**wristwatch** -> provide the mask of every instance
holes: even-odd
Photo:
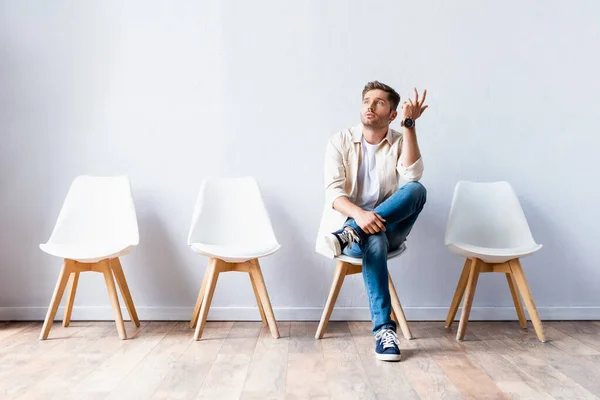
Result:
[[[415,126],[415,122],[414,120],[410,118],[407,118],[400,122],[402,127],[411,128]]]

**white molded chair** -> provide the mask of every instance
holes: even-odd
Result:
[[[129,179],[125,176],[105,177],[79,176],[73,181],[65,200],[50,238],[47,243],[39,245],[41,249],[48,254],[65,259],[58,279],[40,336],[41,341],[47,339],[66,286],[70,283],[63,322],[64,327],[69,325],[80,272],[91,271],[103,273],[114,313],[118,334],[121,339],[126,339],[126,332],[114,281],[116,279],[131,318],[136,326],[140,325],[133,301],[123,272],[119,258],[128,253],[139,243],[138,224]]]
[[[195,340],[200,340],[204,328],[219,274],[223,272],[233,271],[249,273],[251,283],[254,291],[262,321],[269,326],[272,336],[278,339],[279,333],[258,259],[275,253],[280,247],[277,241],[257,183],[254,178],[207,178],[202,184],[197,200],[187,244],[197,253],[209,257],[209,261],[189,326],[196,327],[194,336]]]
[[[323,313],[315,336],[316,339],[322,339],[327,328],[328,323],[336,301],[342,286],[345,277],[349,275],[362,273],[362,259],[350,257],[343,254],[335,258],[337,261],[333,280]],[[401,329],[405,338],[409,340],[413,338],[391,277],[388,272],[388,277],[390,293],[393,311],[391,317],[397,322]],[[406,241],[398,249],[388,253],[388,261],[402,255],[406,249]]]
[[[545,342],[542,324],[538,314],[519,259],[538,251],[542,246],[535,242],[515,191],[508,182],[498,182],[480,183],[461,181],[456,185],[447,225],[445,243],[449,250],[466,258],[464,266],[450,308],[445,325],[449,329],[455,317],[463,296],[465,296],[456,340],[463,340],[474,296],[479,273],[486,272],[500,272],[505,273],[520,323],[523,328],[527,328],[527,321],[516,287],[520,292],[526,305],[537,335],[540,341]]]

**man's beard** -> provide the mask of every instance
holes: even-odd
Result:
[[[382,128],[386,126],[387,126],[382,118],[378,117],[375,119],[369,120],[363,117],[361,117],[362,124],[369,127],[374,128]]]

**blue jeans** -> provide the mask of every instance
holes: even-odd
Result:
[[[373,334],[384,328],[391,328],[396,330],[396,324],[391,318],[392,309],[389,289],[387,259],[388,252],[398,249],[410,232],[426,201],[426,188],[418,182],[408,182],[373,210],[386,220],[386,232],[381,231],[375,234],[365,233],[358,225],[354,219],[348,219],[344,225],[355,230],[361,239],[361,244],[352,243],[350,247],[346,247],[343,253],[352,257],[362,257],[362,273],[369,299],[371,318],[374,325]]]

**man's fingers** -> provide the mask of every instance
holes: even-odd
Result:
[[[421,100],[421,105],[425,103],[426,95],[427,95],[427,91],[425,88],[422,99]]]
[[[380,232],[381,230],[385,230],[385,226],[383,226],[379,220],[375,219],[371,224],[371,229],[376,233]]]
[[[386,222],[386,220],[378,214],[375,214],[379,220],[383,221],[381,222]]]
[[[378,218],[375,222],[379,229],[385,232],[386,230],[385,226]]]
[[[419,104],[419,97],[418,92],[416,88],[414,88],[415,100],[415,104]]]

